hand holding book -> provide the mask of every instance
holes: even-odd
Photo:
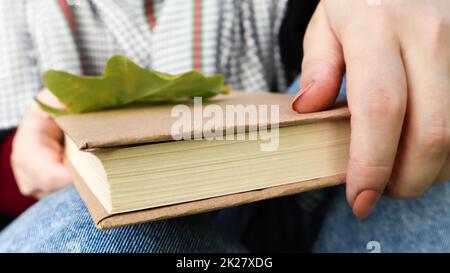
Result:
[[[22,194],[38,198],[42,198],[50,193],[72,184],[72,178],[63,163],[64,152],[63,141],[63,133],[52,117],[40,109],[35,102],[31,109],[26,115],[18,128],[14,139],[11,160],[11,166],[15,175],[16,181]],[[56,108],[62,109],[65,107],[46,88],[38,96],[39,100]]]
[[[437,181],[450,180],[450,72],[450,30],[450,0],[424,1],[417,0],[387,1],[352,1],[346,6],[337,1],[321,1],[310,23],[305,39],[302,79],[302,89],[293,105],[298,113],[308,113],[323,110],[333,104],[337,96],[343,73],[348,77],[347,94],[352,117],[351,155],[347,176],[347,199],[357,217],[362,218],[368,215],[384,191],[394,197],[410,199],[419,197]]]

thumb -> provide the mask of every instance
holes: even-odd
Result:
[[[309,113],[324,110],[330,107],[334,104],[339,93],[345,66],[342,48],[335,36],[329,25],[322,1],[317,8],[309,24],[304,41],[304,57],[302,67],[302,76],[301,89],[292,104],[293,110],[302,113]]]
[[[54,170],[55,178],[54,183],[55,187],[53,191],[66,187],[72,184],[72,178],[68,170],[64,164],[60,163],[55,166]]]

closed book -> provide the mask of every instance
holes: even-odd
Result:
[[[310,114],[298,114],[291,110],[292,97],[282,94],[235,91],[228,95],[222,95],[199,104],[198,101],[142,107],[132,107],[114,110],[58,117],[57,121],[66,136],[66,162],[73,176],[76,187],[90,212],[94,222],[99,229],[109,229],[127,225],[178,217],[201,213],[340,184],[343,182],[348,159],[350,136],[349,110],[344,106],[337,106],[332,110]]]

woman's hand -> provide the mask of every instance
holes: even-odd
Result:
[[[71,178],[63,163],[63,133],[55,122],[52,117],[40,110],[40,109],[35,103],[31,110],[25,117],[18,128],[13,144],[13,149],[11,158],[12,168],[15,175],[18,186],[22,194],[39,198],[71,184]],[[44,90],[39,96],[40,100],[54,107],[61,107],[61,105],[55,97],[48,91]]]
[[[404,199],[417,198],[436,182],[450,179],[450,163],[449,159],[450,141],[450,0],[423,1],[419,0],[322,0],[311,21],[304,42],[305,54],[302,75],[302,89],[292,107],[301,113],[323,110],[333,104],[337,96],[342,76],[346,69],[348,82],[347,87],[348,102],[352,115],[351,122],[352,128],[350,158],[347,174],[347,199],[357,217],[364,218],[369,214],[380,197],[385,191],[392,196]]]

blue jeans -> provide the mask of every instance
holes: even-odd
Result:
[[[93,223],[87,210],[75,189],[71,187],[45,198],[28,210],[0,234],[0,252],[74,252],[93,253],[97,252],[116,253],[132,253],[215,252],[245,252],[246,250],[238,241],[220,230],[217,225],[213,214],[208,214],[157,222],[137,225],[106,231],[97,230]]]
[[[0,252],[144,252],[148,253],[169,252],[247,252],[246,248],[240,243],[239,238],[232,236],[217,224],[216,214],[207,214],[177,219],[131,226],[109,231],[100,231],[95,228],[86,209],[74,188],[67,188],[42,200],[26,212],[0,234]],[[431,188],[421,199],[410,201],[402,201],[383,197],[373,214],[365,221],[356,221],[345,201],[344,189],[340,188],[333,199],[324,201],[331,204],[327,212],[317,240],[312,247],[315,252],[370,252],[367,248],[375,243],[381,252],[450,252],[450,183]],[[285,226],[289,229],[303,230],[302,226],[292,227]],[[269,237],[276,234],[266,234]],[[309,201],[300,199],[304,203]],[[285,217],[292,217],[288,213]]]
[[[418,200],[399,200],[383,197],[380,201],[373,214],[365,220],[361,221],[355,220],[350,209],[345,201],[345,192],[343,187],[333,201],[323,223],[319,238],[315,243],[314,250],[318,252],[369,252],[369,242],[375,242],[380,248],[381,252],[450,252],[450,181],[442,185],[433,187]]]

